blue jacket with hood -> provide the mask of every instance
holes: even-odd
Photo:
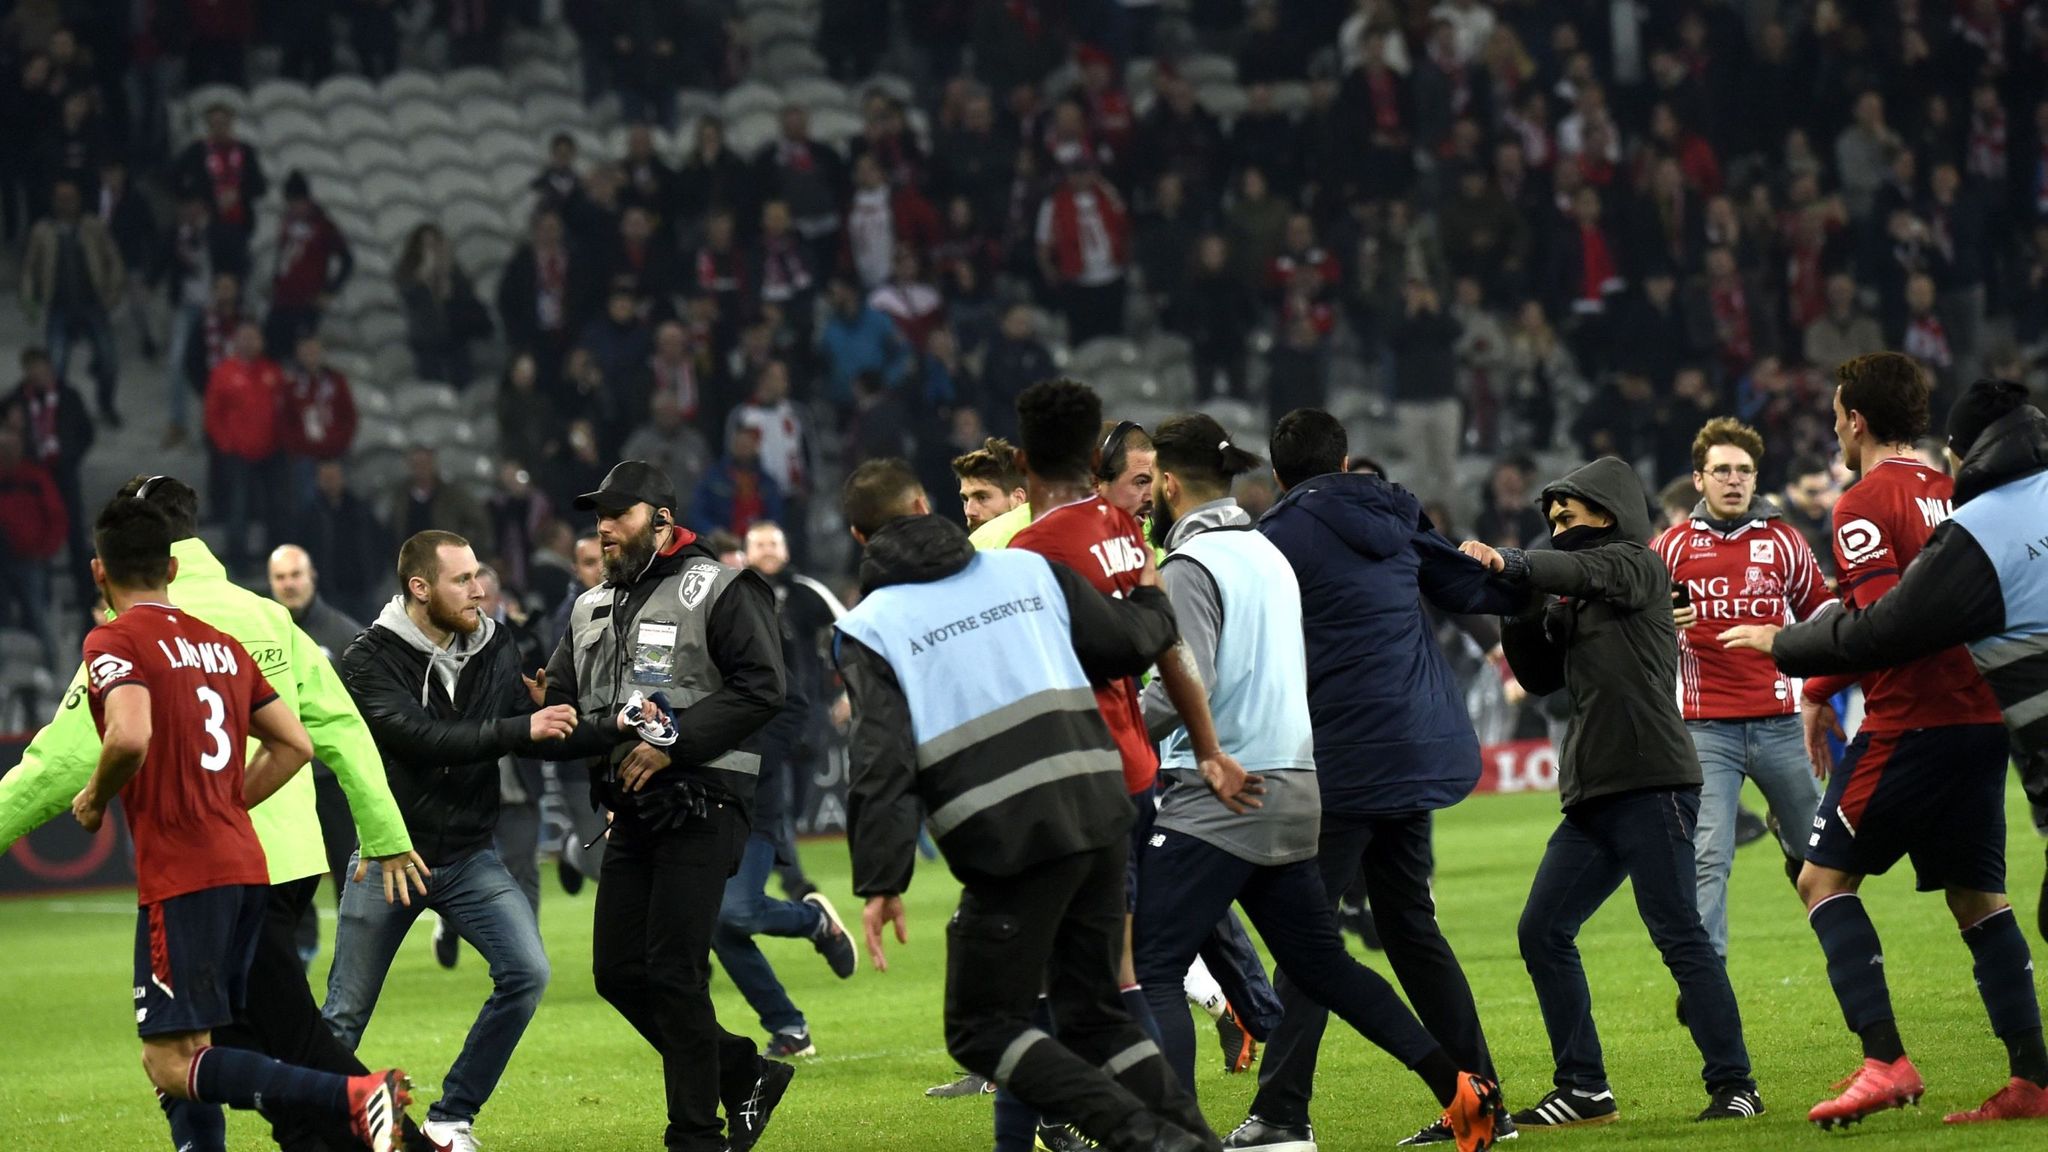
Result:
[[[1433,528],[1413,493],[1373,475],[1333,473],[1314,477],[1290,489],[1257,525],[1294,567],[1301,594],[1317,770],[1326,814],[1383,815],[1440,809],[1457,803],[1476,786],[1480,770],[1479,746],[1465,708],[1464,697],[1423,611],[1422,597],[1449,613],[1511,614],[1527,596],[1493,577]]]

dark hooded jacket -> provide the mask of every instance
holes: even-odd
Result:
[[[1478,743],[1458,683],[1433,635],[1423,601],[1453,614],[1511,614],[1524,602],[1525,592],[1489,577],[1484,569],[1436,531],[1412,493],[1375,475],[1333,473],[1312,478],[1293,487],[1260,521],[1258,527],[1289,561],[1300,587],[1317,770],[1326,813],[1376,815],[1440,809],[1457,803],[1475,787],[1481,768]]]
[[[1699,787],[1703,775],[1676,700],[1677,638],[1670,608],[1670,573],[1661,558],[1645,545],[1652,532],[1645,490],[1633,469],[1616,457],[1602,457],[1543,488],[1538,505],[1573,496],[1614,516],[1615,526],[1590,543],[1567,550],[1502,550],[1508,580],[1526,585],[1534,594],[1522,612],[1504,621],[1501,645],[1520,684],[1535,696],[1567,690],[1571,714],[1559,758],[1561,801],[1564,809],[1607,795],[1647,789]]]
[[[2003,539],[1979,539],[1965,523],[1954,518],[1941,524],[1890,591],[1868,608],[1825,613],[1779,632],[1773,647],[1774,660],[1787,675],[1806,676],[1867,671],[1907,664],[1959,644],[1977,642],[2025,628],[2032,620],[2015,617],[2015,606],[2038,605],[2048,578],[2048,512]],[[2039,704],[2048,694],[2048,635],[2014,636],[1973,650],[1972,654],[2012,727],[2029,795],[2038,803],[2048,803],[2048,719]],[[2026,405],[1994,422],[1980,434],[1957,472],[1953,505],[1959,510],[1993,490],[2032,479],[2048,469],[2048,415]],[[2005,587],[1989,550],[2022,550],[2030,562],[2010,570],[2028,574],[2032,587]]]
[[[1091,698],[1079,711],[1046,713],[994,733],[934,764],[920,766],[910,707],[895,670],[882,655],[842,630],[835,633],[834,651],[853,705],[847,821],[855,892],[864,897],[902,893],[911,882],[921,813],[938,810],[966,788],[1066,752],[1115,752],[1111,736]],[[1103,847],[1126,835],[1132,814],[1119,773],[1072,776],[1018,792],[938,838],[948,864],[963,879],[1012,876],[1050,859]],[[1067,603],[1073,649],[1089,679],[1099,682],[1140,674],[1177,640],[1173,611],[1163,590],[1142,586],[1120,601],[1104,597],[1070,568],[1048,561]],[[951,519],[927,516],[897,519],[869,537],[859,568],[863,596],[892,585],[932,583],[961,573],[978,555],[963,529]]]

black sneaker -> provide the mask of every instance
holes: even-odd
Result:
[[[1686,1005],[1681,992],[1676,999],[1675,1008],[1675,1015],[1678,1024],[1683,1027],[1689,1027]]]
[[[1357,935],[1369,951],[1383,951],[1382,942],[1376,927],[1376,919],[1369,905],[1363,901],[1353,902],[1340,900],[1338,908],[1338,918],[1340,929]]]
[[[1243,1027],[1231,1006],[1226,1003],[1223,1015],[1216,1022],[1217,1034],[1222,1051],[1224,1073],[1228,1075],[1245,1072],[1249,1069],[1256,1058],[1258,1047],[1256,1042]]]
[[[1755,1089],[1743,1088],[1725,1088],[1712,1092],[1710,1104],[1696,1117],[1696,1121],[1731,1120],[1747,1119],[1763,1115],[1767,1109]]]
[[[1745,805],[1739,805],[1735,825],[1735,837],[1737,846],[1741,847],[1765,838],[1771,831],[1770,827],[1763,818],[1759,817]]]
[[[1397,1143],[1396,1147],[1412,1147],[1455,1142],[1456,1137],[1446,1118],[1440,1118],[1411,1136]],[[1495,1118],[1494,1143],[1515,1139],[1520,1135],[1511,1118],[1505,1114],[1497,1114]]]
[[[727,1114],[728,1144],[729,1152],[747,1152],[758,1142],[795,1073],[793,1065],[773,1060],[763,1060],[758,1076],[749,1094],[742,1100],[725,1102]]]
[[[1041,1124],[1036,1129],[1035,1148],[1042,1152],[1087,1152],[1101,1147],[1083,1135],[1070,1124],[1051,1125]]]
[[[953,1081],[927,1089],[924,1094],[932,1098],[955,1098],[993,1094],[997,1089],[993,1081],[973,1073],[964,1073],[961,1077]]]
[[[1269,1122],[1254,1114],[1223,1139],[1223,1147],[1229,1152],[1318,1152],[1312,1128],[1309,1124],[1293,1125],[1280,1125]]]
[[[762,1055],[772,1060],[788,1060],[815,1056],[817,1051],[810,1035],[807,1029],[797,1032],[778,1032],[773,1035],[763,1050]]]
[[[814,947],[820,955],[826,958],[833,973],[841,979],[849,978],[857,969],[857,953],[841,919],[835,908],[824,894],[815,890],[803,897],[803,902],[817,908],[822,914],[820,926],[812,939]]]
[[[1557,1128],[1606,1124],[1619,1119],[1618,1106],[1610,1089],[1591,1094],[1579,1090],[1553,1089],[1535,1106],[1515,1112],[1510,1118],[1516,1127]]]
[[[445,969],[453,969],[456,965],[459,957],[461,941],[459,936],[446,921],[437,914],[432,936],[433,953],[438,964]]]

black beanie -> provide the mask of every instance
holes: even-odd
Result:
[[[1970,386],[1950,409],[1947,426],[1949,448],[1959,458],[1966,456],[1983,431],[1998,419],[2029,403],[2030,395],[2025,385],[2011,381],[1980,379]]]

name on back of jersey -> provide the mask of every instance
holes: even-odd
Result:
[[[1145,563],[1145,555],[1141,547],[1126,536],[1116,536],[1089,546],[1089,551],[1100,563],[1105,576],[1113,578],[1126,573],[1142,570]]]
[[[239,662],[230,646],[214,641],[192,642],[180,636],[167,639],[159,639],[155,642],[173,669],[189,668],[198,669],[209,675],[236,675],[239,670]]]

